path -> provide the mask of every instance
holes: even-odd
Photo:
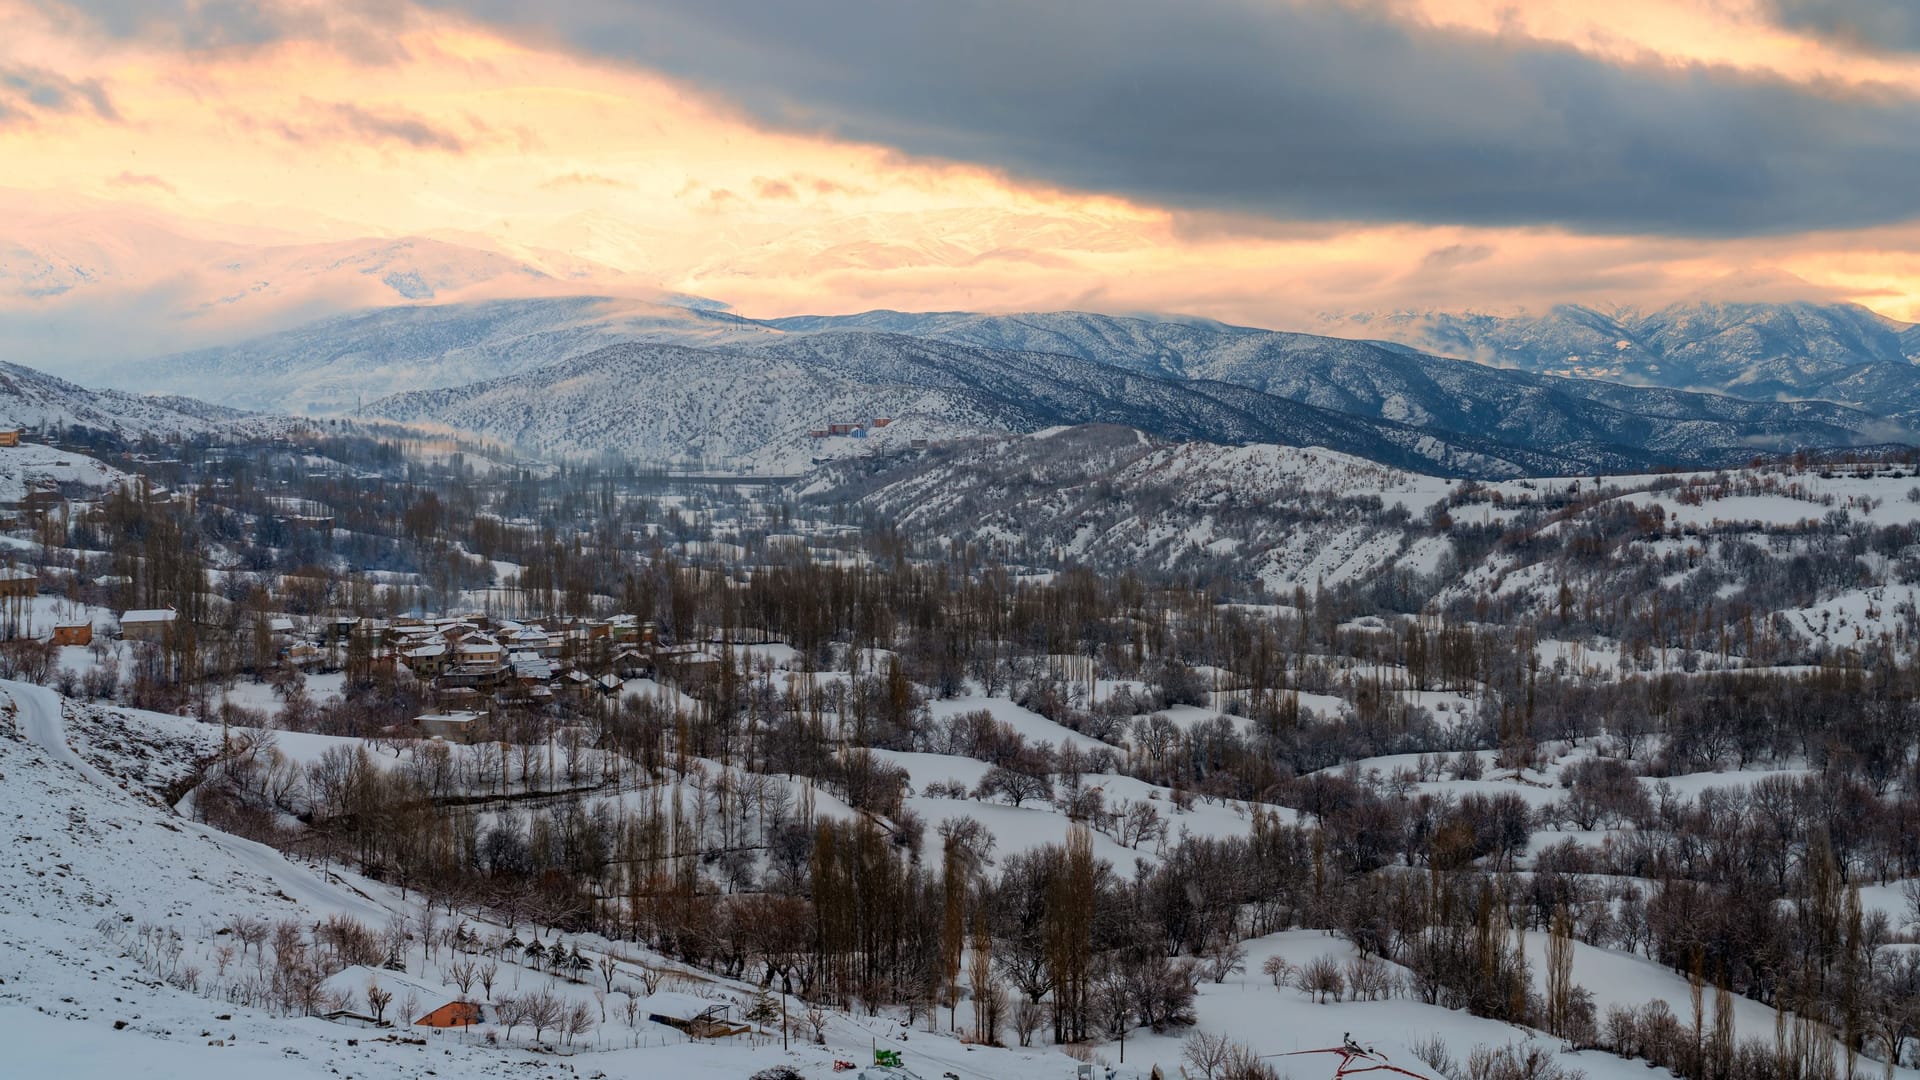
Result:
[[[57,761],[75,769],[93,785],[111,788],[116,787],[100,772],[81,758],[66,741],[60,696],[48,688],[16,681],[0,681],[0,690],[10,697],[17,707],[16,722],[22,735]]]

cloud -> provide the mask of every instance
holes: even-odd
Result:
[[[107,183],[111,186],[125,188],[150,188],[177,195],[177,188],[172,184],[159,176],[123,171],[107,179]]]
[[[352,103],[340,102],[326,106],[327,113],[338,127],[370,141],[397,141],[417,148],[459,153],[465,149],[465,140],[414,114],[395,109],[376,111]]]
[[[1735,236],[1871,225],[1920,217],[1920,100],[1898,92],[1803,84],[1752,70],[1659,61],[1614,62],[1526,36],[1442,28],[1393,17],[1394,4],[1226,0],[1062,0],[1039,7],[1014,0],[932,4],[845,0],[824,11],[779,0],[570,0],[536,7],[502,0],[427,0],[529,35],[666,73],[709,89],[768,125],[887,145],[912,154],[983,164],[1029,180],[1187,210],[1293,219],[1558,226],[1591,233]]]
[[[873,193],[868,189],[825,177],[796,175],[793,179],[799,183],[803,183],[819,196],[839,195],[852,196],[865,196]]]
[[[1760,10],[1780,26],[1865,51],[1920,51],[1920,8],[1911,0],[1761,0]]]
[[[465,152],[468,143],[463,137],[416,114],[394,107],[370,107],[348,102],[320,102],[306,99],[298,116],[291,119],[238,116],[239,122],[252,128],[273,133],[292,142],[303,143],[321,139],[354,141],[370,143],[397,143],[417,149],[458,154]]]
[[[1422,269],[1431,270],[1445,270],[1485,260],[1493,254],[1493,247],[1483,244],[1456,243],[1431,250],[1421,260]]]
[[[578,171],[550,178],[539,186],[544,189],[561,189],[573,187],[595,187],[628,188],[633,185],[619,179],[601,174],[580,172]]]
[[[796,190],[790,181],[763,177],[756,177],[753,181],[756,198],[764,200],[793,200],[797,198]]]
[[[117,41],[135,41],[194,52],[250,52],[292,41],[317,41],[352,59],[370,63],[385,63],[405,59],[408,54],[397,38],[410,19],[408,5],[370,0],[149,0],[29,0],[62,27]]]
[[[6,124],[10,118],[16,122],[27,121],[38,115],[89,112],[104,120],[120,122],[121,116],[99,79],[73,79],[53,71],[34,67],[0,67],[0,125]]]

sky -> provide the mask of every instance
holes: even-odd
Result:
[[[101,333],[101,311],[195,311],[203,329],[271,293],[273,319],[363,301],[336,288],[281,288],[282,278],[374,273],[356,238],[432,238],[434,299],[532,287],[500,266],[536,266],[559,291],[673,291],[717,299],[752,317],[887,308],[1175,312],[1302,330],[1331,314],[1411,309],[1536,310],[1561,302],[1650,306],[1689,298],[1854,300],[1893,317],[1920,321],[1920,13],[1910,0],[1054,0],[548,0],[333,0],[0,0],[0,220],[0,315],[29,313],[47,334]],[[476,269],[469,248],[503,254]]]

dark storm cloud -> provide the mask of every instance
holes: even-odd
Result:
[[[1920,5],[1913,0],[1761,0],[1762,10],[1784,27],[1860,48],[1879,51],[1920,51]]]
[[[36,116],[48,114],[66,114],[85,111],[107,120],[119,122],[120,116],[102,83],[96,79],[75,80],[45,69],[26,67],[0,67],[0,125],[29,122]]]
[[[565,0],[535,7],[505,0],[430,0],[521,32],[684,77],[738,103],[762,121],[997,167],[1039,182],[1119,194],[1183,209],[1298,219],[1561,225],[1594,232],[1742,235],[1864,225],[1920,217],[1920,103],[1911,97],[1819,90],[1758,74],[1717,67],[1609,63],[1554,44],[1400,23],[1371,7],[1206,0],[1058,0],[1036,5],[1014,0],[843,0],[822,5],[766,0]]]
[[[1920,99],[1903,93],[1807,86],[1749,70],[1658,62],[1619,64],[1525,37],[1440,29],[1393,17],[1389,0],[1305,3],[1282,0],[1048,0],[832,0],[803,4],[776,0],[423,0],[531,38],[665,72],[704,87],[771,125],[885,144],[911,153],[983,164],[1028,180],[1130,197],[1213,219],[1556,225],[1589,232],[1732,236],[1865,226],[1920,218]],[[247,48],[292,38],[320,40],[370,60],[393,54],[407,7],[373,0],[296,5],[215,0],[34,0],[47,10],[99,33],[194,48]],[[1920,41],[1913,0],[1766,0],[1782,22],[1889,43]]]

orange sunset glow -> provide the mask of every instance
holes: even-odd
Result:
[[[1351,203],[1296,214],[1063,177],[1012,154],[929,152],[926,140],[870,138],[797,90],[772,111],[736,100],[724,78],[587,48],[563,26],[523,25],[482,8],[280,6],[271,34],[169,31],[167,21],[55,2],[7,2],[0,81],[0,154],[10,163],[0,200],[16,224],[0,309],[22,318],[205,274],[216,249],[296,246],[366,236],[430,238],[522,257],[587,291],[687,293],[716,299],[754,317],[881,307],[907,309],[1176,311],[1273,327],[1311,327],[1322,314],[1450,307],[1504,312],[1569,301],[1641,305],[1701,294],[1853,300],[1896,318],[1920,318],[1920,225],[1896,212],[1860,219],[1769,221],[1767,210],[1693,234],[1666,221],[1593,223],[1553,212],[1519,211],[1508,220]],[[1434,34],[1481,49],[1556,49],[1633,77],[1652,69],[1763,80],[1813,99],[1907,100],[1920,89],[1917,55],[1776,19],[1761,0],[1622,3],[1598,6],[1574,0],[1517,6],[1472,0],[1407,0],[1352,9],[1400,34]],[[33,287],[32,261],[100,261],[86,287],[54,294]],[[166,346],[270,318],[266,299],[210,317]],[[122,225],[134,222],[192,242],[139,244]],[[214,18],[208,7],[184,4],[179,27]],[[1435,167],[1408,160],[1408,184]],[[1337,163],[1319,183],[1341,185]]]

